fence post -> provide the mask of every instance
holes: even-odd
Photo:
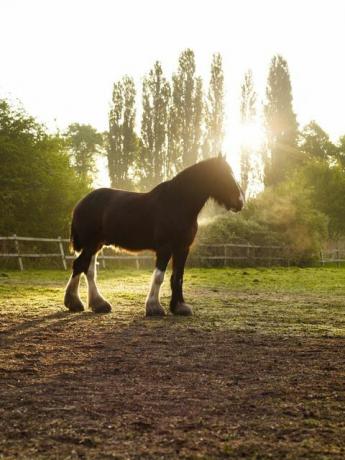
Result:
[[[248,267],[250,264],[250,246],[251,245],[247,244],[246,249],[247,265]]]
[[[67,266],[64,251],[63,244],[61,236],[58,237],[59,243],[58,241],[61,257],[64,270],[67,270]]]
[[[105,269],[106,267],[106,262],[104,256],[104,249],[103,246],[100,254],[101,256],[102,268]]]
[[[17,238],[16,234],[13,235],[15,247],[17,253],[19,266],[20,270],[22,271],[24,270],[23,266],[23,262],[21,256],[20,258],[19,241],[18,242]]]
[[[136,269],[139,270],[140,268],[140,261],[138,257],[136,257]]]

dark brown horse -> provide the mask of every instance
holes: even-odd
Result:
[[[95,282],[96,268],[96,255],[103,245],[112,245],[133,251],[148,249],[156,252],[156,267],[154,271],[151,286],[146,302],[146,315],[164,315],[165,312],[159,301],[159,292],[170,257],[173,261],[171,280],[172,297],[170,303],[170,312],[180,315],[190,315],[193,310],[185,303],[182,289],[184,268],[188,253],[197,231],[197,216],[210,197],[228,209],[236,212],[242,209],[244,202],[243,194],[233,175],[231,168],[221,156],[200,162],[184,170],[171,180],[162,183],[147,193],[138,193],[106,188],[95,190],[82,199],[74,209],[71,231],[71,240],[75,251],[81,252],[73,264],[73,272],[66,289],[64,304],[71,311],[81,311],[85,308],[78,295],[79,280],[81,273],[86,273],[88,284],[88,305],[95,313],[105,313],[111,311],[111,306],[99,293]]]

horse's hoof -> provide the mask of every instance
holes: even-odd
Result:
[[[104,300],[103,302],[93,306],[91,306],[92,311],[95,313],[110,313],[112,309],[111,305],[106,301]]]
[[[152,317],[153,316],[159,317],[164,316],[166,315],[165,311],[162,306],[158,303],[153,303],[147,302],[146,305],[146,316]]]
[[[84,306],[79,297],[78,296],[67,293],[66,292],[64,299],[64,304],[69,311],[74,312],[79,312],[84,311]]]
[[[192,308],[188,305],[184,303],[181,302],[172,307],[171,310],[174,315],[187,316],[191,316],[193,313]]]

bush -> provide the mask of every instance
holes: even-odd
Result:
[[[247,203],[246,208],[239,214],[226,214],[214,219],[205,225],[201,225],[197,242],[209,244],[214,243],[248,242],[254,245],[275,245],[288,246],[290,251],[290,259],[297,264],[306,264],[311,263],[318,258],[322,243],[327,236],[328,216],[313,207],[313,189],[307,186],[307,182],[301,174],[297,174],[295,177],[276,186],[268,188],[254,199]]]
[[[200,224],[197,241],[204,244],[229,243],[244,243],[248,242],[257,245],[272,245],[281,244],[281,240],[279,234],[269,229],[268,226],[253,219],[248,217],[244,214],[237,214],[229,213],[214,218],[205,223]]]

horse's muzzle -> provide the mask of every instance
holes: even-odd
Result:
[[[226,207],[228,211],[229,210],[230,210],[234,212],[238,212],[241,211],[244,205],[244,199],[243,195],[239,197],[237,203],[235,204],[232,203],[232,204]]]

